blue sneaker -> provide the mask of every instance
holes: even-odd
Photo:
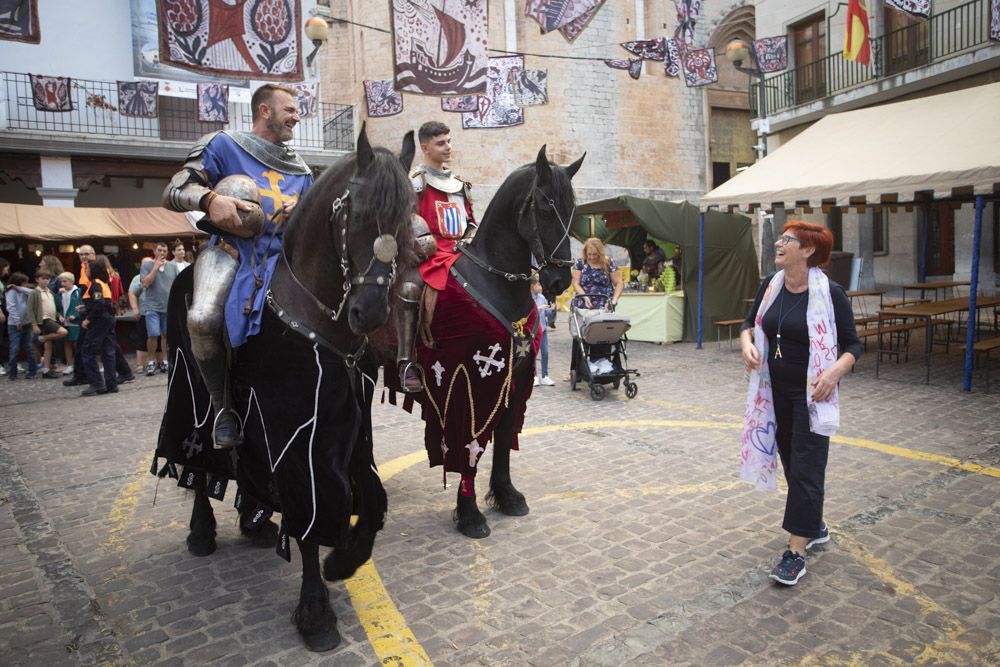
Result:
[[[780,562],[771,571],[770,578],[779,583],[790,586],[796,584],[806,572],[806,564],[804,556],[798,554],[787,549],[783,554]]]
[[[830,540],[830,535],[828,527],[825,522],[821,524],[820,533],[818,537],[813,538],[805,545],[805,549],[808,550],[814,546],[826,543]]]

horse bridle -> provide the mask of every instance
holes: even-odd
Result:
[[[564,221],[555,204],[555,200],[544,193],[538,185],[536,180],[533,184],[532,188],[519,209],[517,219],[517,227],[528,211],[531,215],[531,222],[533,237],[529,243],[532,247],[532,254],[540,260],[538,266],[533,270],[538,271],[548,265],[559,267],[571,267],[575,262],[571,259],[566,260],[557,258],[553,254],[546,255],[538,228],[535,198],[536,193],[542,196],[555,215],[563,230],[563,235],[554,247],[553,253],[566,241],[570,233],[575,206],[571,210],[568,220]],[[511,273],[495,268],[468,250],[471,240],[463,240],[456,244],[456,248],[472,260],[474,264],[493,274],[502,276],[511,282],[532,280],[532,272],[526,273]]]
[[[340,264],[343,277],[342,298],[336,309],[331,308],[321,300],[297,277],[290,264],[283,243],[280,253],[288,273],[294,282],[313,302],[324,315],[332,321],[339,319],[353,286],[371,286],[384,287],[388,293],[396,278],[398,246],[394,236],[382,232],[379,224],[379,234],[373,244],[373,254],[368,264],[360,274],[352,276],[349,257],[347,249],[349,222],[351,212],[350,199],[352,188],[356,190],[366,181],[355,174],[351,178],[347,187],[342,195],[332,201],[329,219],[335,239],[338,232],[341,240]],[[269,291],[268,300],[275,308],[280,318],[293,328],[303,330],[306,336],[312,340],[319,338],[318,334],[309,330],[300,323],[286,316],[286,312],[277,305]],[[364,335],[361,345],[354,353],[344,354],[327,342],[328,347],[342,356],[351,367],[364,351],[369,338]],[[376,263],[390,265],[389,276],[370,275]]]

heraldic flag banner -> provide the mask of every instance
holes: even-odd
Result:
[[[487,92],[487,0],[427,0],[418,4],[407,0],[391,0],[395,67],[395,91],[435,95],[464,95]]]
[[[869,38],[870,33],[868,11],[865,0],[848,0],[847,21],[845,36],[844,58],[865,65],[870,65],[871,57]]]

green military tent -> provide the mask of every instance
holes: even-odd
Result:
[[[751,220],[745,216],[709,211],[704,214],[704,244],[700,248],[700,221],[698,207],[685,201],[660,201],[624,195],[587,203],[577,207],[573,228],[573,234],[583,240],[592,235],[629,248],[641,243],[648,236],[679,245],[682,249],[682,281],[685,298],[684,341],[698,341],[699,256],[703,256],[702,325],[708,338],[714,337],[713,321],[743,317],[748,309],[744,299],[754,296],[760,281],[757,257],[752,238]]]

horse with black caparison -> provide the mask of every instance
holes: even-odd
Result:
[[[517,439],[523,424],[527,400],[531,396],[534,360],[540,338],[536,306],[530,287],[533,270],[537,269],[544,295],[551,301],[571,284],[571,259],[569,234],[576,205],[571,181],[585,156],[565,168],[548,161],[543,145],[533,163],[518,168],[507,177],[491,201],[472,239],[460,242],[445,290],[438,293],[429,333],[417,346],[417,356],[425,375],[425,391],[405,396],[404,409],[419,401],[425,423],[425,444],[431,466],[443,465],[445,472],[458,472],[460,476],[454,519],[458,530],[471,539],[489,536],[490,527],[476,500],[474,481],[479,459],[490,441],[494,444],[487,502],[503,514],[522,517],[530,511],[524,496],[511,482],[510,451],[518,448]]]
[[[383,148],[372,148],[362,127],[356,152],[327,169],[305,194],[292,213],[266,298],[260,331],[234,352],[231,378],[245,443],[230,451],[215,450],[211,443],[211,402],[191,354],[186,319],[192,288],[191,270],[180,274],[170,295],[168,337],[172,361],[168,385],[168,399],[154,462],[155,473],[180,477],[179,484],[195,490],[187,545],[192,554],[205,557],[216,550],[216,522],[209,498],[222,499],[230,480],[236,480],[241,532],[259,546],[276,546],[279,555],[290,561],[289,537],[297,542],[303,569],[299,603],[292,618],[308,649],[315,651],[333,650],[341,640],[320,567],[318,546],[334,547],[322,569],[328,580],[346,579],[371,556],[376,533],[382,528],[387,502],[372,454],[371,406],[377,369],[367,353],[370,337],[385,324],[397,297],[393,289],[396,275],[416,262],[409,219],[414,210],[414,195],[407,174],[415,151],[412,132],[406,135],[400,158]],[[268,519],[275,511],[281,514],[280,528]]]

